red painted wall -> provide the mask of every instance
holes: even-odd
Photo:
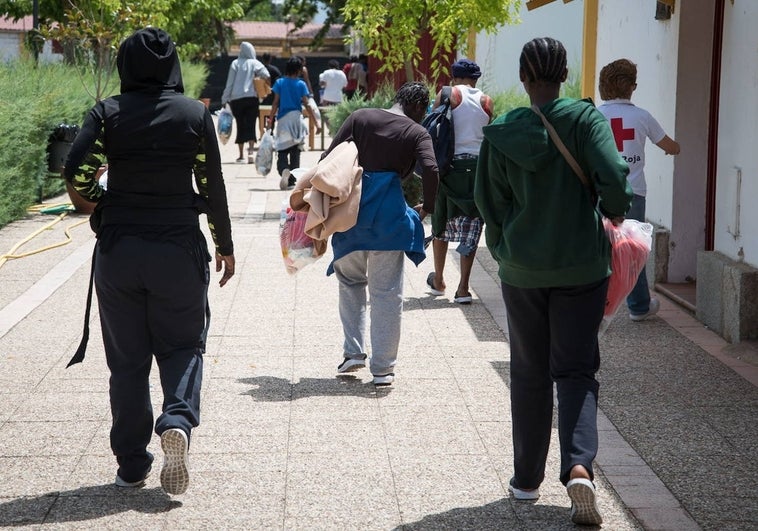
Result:
[[[391,81],[396,89],[400,87],[407,81],[404,67],[395,72],[388,72],[376,73],[383,63],[375,57],[369,56],[368,64],[369,72],[369,93],[372,94],[381,83],[385,80]],[[426,31],[419,40],[419,47],[421,51],[421,59],[418,65],[414,70],[414,81],[422,81],[431,79],[431,66],[433,43],[431,37]],[[449,75],[436,80],[437,91],[443,85],[449,83]],[[456,57],[455,52],[447,54],[446,59],[448,66],[454,62]]]

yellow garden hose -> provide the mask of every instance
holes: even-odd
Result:
[[[72,241],[70,230],[82,224],[88,222],[89,218],[78,221],[66,227],[64,231],[66,239],[34,250],[18,254],[14,254],[18,249],[43,232],[50,229],[67,217],[72,208],[69,203],[60,203],[62,204],[48,205],[50,204],[37,205],[28,209],[30,212],[51,213],[56,210],[63,210],[54,220],[36,231],[16,244],[6,253],[0,256],[0,267],[5,264],[8,260],[21,258],[29,256],[65,245]]]

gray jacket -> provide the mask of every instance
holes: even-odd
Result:
[[[262,77],[268,79],[270,78],[269,72],[263,64],[256,59],[256,54],[253,45],[248,42],[242,42],[240,46],[240,53],[237,59],[234,60],[230,66],[224,91],[221,99],[223,105],[230,101],[245,98],[258,97],[253,84],[253,77]]]

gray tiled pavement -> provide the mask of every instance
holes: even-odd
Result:
[[[329,255],[292,277],[285,272],[278,245],[278,211],[287,194],[278,190],[276,174],[261,178],[252,166],[229,164],[224,167],[233,220],[238,273],[226,288],[211,287],[212,322],[205,364],[201,426],[193,432],[190,490],[183,496],[169,497],[160,489],[156,470],[144,489],[128,492],[112,486],[116,467],[108,445],[109,418],[107,378],[96,310],[86,361],[72,368],[64,369],[80,338],[93,237],[86,223],[70,229],[72,243],[2,265],[0,274],[0,526],[38,529],[313,529],[420,530],[569,529],[569,501],[557,478],[557,436],[555,432],[541,499],[536,503],[513,502],[506,491],[511,468],[507,330],[494,265],[485,248],[480,249],[472,281],[476,301],[469,307],[456,306],[450,296],[431,298],[424,281],[432,266],[430,258],[417,268],[407,262],[402,342],[395,386],[375,390],[366,370],[338,379],[334,371],[342,356],[336,279],[324,275]],[[638,324],[619,315],[602,341],[600,452],[597,462],[598,495],[606,529],[758,529],[758,373],[750,351],[738,353],[672,303],[664,300],[660,317]],[[35,214],[0,230],[2,254],[55,217]],[[18,250],[27,251],[65,239],[63,230],[84,217],[72,214]],[[448,285],[454,285],[458,258],[451,252],[447,268]],[[234,145],[222,146],[225,161],[237,158]],[[302,165],[314,164],[320,152],[305,152]],[[160,408],[159,383],[153,373],[154,404]],[[160,445],[155,437],[150,447],[160,464]]]

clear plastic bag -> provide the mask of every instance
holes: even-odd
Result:
[[[313,239],[304,232],[305,224],[308,213],[304,211],[295,211],[290,208],[286,200],[282,205],[279,230],[281,247],[286,270],[290,274],[294,274],[304,267],[317,261],[322,255]]]
[[[275,143],[273,136],[268,128],[266,129],[260,141],[255,161],[255,165],[257,170],[261,175],[265,176],[269,174],[272,168]]]
[[[621,303],[625,300],[634,287],[640,274],[646,263],[651,249],[653,228],[651,224],[629,219],[625,219],[623,223],[617,227],[613,225],[609,219],[604,218],[603,223],[612,248],[611,267],[612,271],[609,282],[603,321],[600,330],[602,334],[607,328]]]
[[[233,117],[228,105],[222,108],[218,115],[218,126],[217,131],[219,139],[224,146],[228,141],[232,133]]]
[[[322,127],[322,119],[320,111],[313,97],[308,97],[308,105],[312,111],[315,117],[316,125],[317,129]]]

